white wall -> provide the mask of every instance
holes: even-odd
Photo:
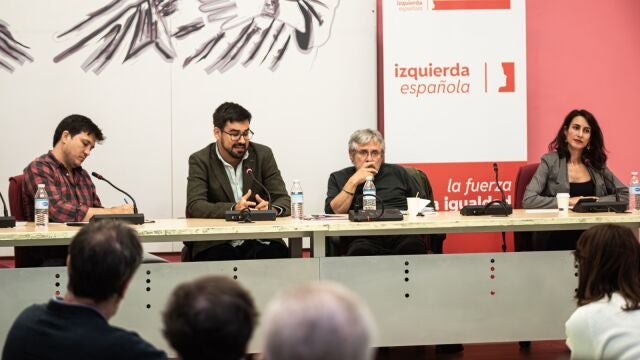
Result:
[[[375,0],[340,1],[336,9],[329,40],[315,51],[306,54],[290,51],[276,71],[260,66],[237,66],[227,71],[207,74],[201,66],[181,67],[183,56],[167,63],[154,51],[147,51],[135,59],[122,64],[123,57],[118,57],[98,75],[84,71],[79,67],[97,47],[90,45],[56,65],[51,59],[80,38],[71,36],[61,39],[54,37],[84,19],[85,15],[104,5],[109,1],[38,1],[4,0],[0,3],[0,19],[8,24],[15,38],[28,46],[34,62],[18,66],[13,73],[0,70],[0,119],[2,126],[0,180],[18,174],[34,158],[50,149],[54,128],[63,117],[74,112],[88,115],[101,127],[107,138],[84,163],[86,170],[99,172],[134,195],[147,218],[184,217],[188,155],[213,141],[211,113],[223,101],[239,102],[253,113],[252,129],[256,132],[254,141],[272,146],[287,186],[296,178],[301,179],[304,188],[307,212],[322,213],[329,172],[349,165],[346,143],[351,132],[361,127],[376,127],[376,27]],[[98,191],[105,206],[122,203],[122,196],[106,184],[97,182]],[[179,55],[187,54],[195,43],[179,42],[175,47]],[[180,11],[192,12],[198,1],[179,1]],[[7,186],[0,188],[5,195]]]

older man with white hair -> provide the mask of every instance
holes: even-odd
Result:
[[[375,326],[367,306],[350,291],[341,285],[324,282],[304,285],[284,293],[270,303],[265,314],[265,341],[264,356],[265,360],[283,360],[287,359],[306,360],[366,360],[373,359],[372,343],[375,331]]]
[[[363,187],[367,177],[372,177],[377,191],[376,195],[383,204],[385,209],[394,209],[407,210],[407,197],[414,197],[418,195],[426,198],[426,194],[421,194],[417,183],[401,165],[385,163],[385,142],[380,132],[373,129],[361,129],[354,132],[349,139],[348,148],[349,158],[354,165],[332,173],[329,177],[325,205],[325,213],[345,214],[358,208],[362,201]],[[427,254],[426,245],[421,235],[386,235],[384,236],[356,236],[343,238],[347,245],[346,256],[352,256]]]

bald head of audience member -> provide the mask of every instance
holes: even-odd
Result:
[[[241,359],[246,353],[248,344],[256,324],[257,312],[251,295],[238,282],[223,276],[205,276],[190,282],[184,283],[175,288],[173,292],[163,315],[164,328],[163,332],[166,339],[177,352],[182,360],[209,359],[234,360]]]
[[[306,360],[326,359],[339,360],[367,360],[373,358],[372,339],[374,335],[374,323],[366,305],[345,287],[334,283],[323,282],[301,286],[283,294],[271,302],[267,309],[264,320],[265,328],[265,341],[264,356],[265,360],[283,360],[287,359]]]
[[[143,251],[135,230],[123,223],[115,221],[103,221],[85,225],[76,235],[70,244],[67,262],[68,274],[68,291],[65,297],[65,301],[71,303],[80,303],[95,306],[108,319],[114,315],[131,279],[141,263]]]

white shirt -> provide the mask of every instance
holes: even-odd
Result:
[[[571,359],[640,359],[640,310],[626,311],[622,309],[626,304],[624,298],[618,293],[613,293],[610,301],[607,296],[598,301],[579,307],[571,316],[565,324],[565,330],[567,338],[566,343],[571,350]]]
[[[240,200],[243,195],[243,162],[248,158],[249,154],[248,148],[246,151],[242,159],[239,164],[235,167],[230,164],[223,159],[216,143],[216,154],[223,164],[229,181],[234,195],[234,199],[237,204]],[[230,244],[234,247],[241,245],[245,240],[232,240]],[[233,210],[234,204],[230,210]]]

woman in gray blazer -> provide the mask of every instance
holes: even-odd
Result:
[[[540,164],[524,193],[523,202],[523,208],[557,208],[556,193],[570,193],[569,205],[573,206],[580,199],[586,197],[593,197],[607,201],[614,201],[616,197],[625,202],[628,198],[627,192],[618,194],[617,188],[624,188],[623,184],[606,166],[607,156],[602,132],[594,116],[588,110],[572,110],[566,117],[555,138],[549,145],[549,153],[542,156]],[[575,242],[581,231],[553,232],[551,237],[546,233],[542,242],[542,233],[534,235],[534,246],[546,250],[563,249],[575,249]]]

